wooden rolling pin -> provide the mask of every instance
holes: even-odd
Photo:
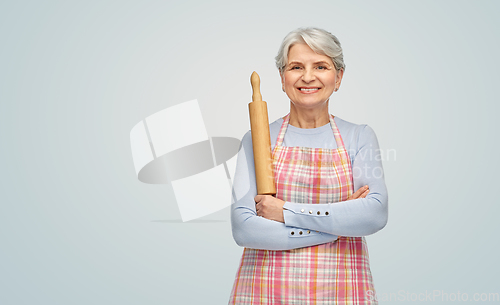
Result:
[[[260,80],[259,75],[254,71],[251,76],[251,83],[253,91],[252,100],[253,100],[249,105],[249,109],[253,147],[255,168],[257,187],[257,193],[260,195],[275,195],[276,191],[272,158],[267,104],[262,98],[260,91]]]

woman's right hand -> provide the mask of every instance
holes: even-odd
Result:
[[[347,199],[347,201],[350,200],[361,198],[365,198],[369,193],[369,189],[368,185],[366,185],[360,188]]]

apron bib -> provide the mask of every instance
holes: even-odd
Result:
[[[284,251],[261,250],[245,248],[242,257],[230,298],[229,304],[302,304],[346,304],[378,304],[373,300],[375,293],[370,269],[366,242],[364,237],[339,237],[336,241],[314,246]],[[332,115],[330,115],[330,122],[338,149],[281,146],[289,121],[289,114],[284,119],[272,154],[277,191],[276,197],[285,201],[310,204],[333,203],[346,200],[353,192],[352,172],[350,159]]]

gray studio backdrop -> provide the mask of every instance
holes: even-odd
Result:
[[[171,186],[144,184],[137,179],[132,160],[129,136],[131,128],[142,119],[165,108],[198,98],[209,137],[241,137],[249,128],[247,104],[251,100],[250,73],[255,70],[261,75],[263,99],[268,102],[271,121],[287,113],[288,107],[273,60],[283,36],[299,26],[317,26],[335,33],[343,44],[347,68],[341,89],[331,101],[331,113],[351,122],[368,124],[376,131],[382,151],[395,151],[383,160],[390,200],[389,222],[385,229],[368,238],[373,277],[382,304],[421,303],[446,303],[464,301],[485,303],[498,292],[498,215],[500,211],[497,190],[499,168],[496,117],[498,111],[500,4],[495,1],[52,1],[0,1],[0,120],[1,154],[0,267],[0,305],[43,304],[226,304],[242,251],[232,240],[228,208],[195,221],[182,223]]]

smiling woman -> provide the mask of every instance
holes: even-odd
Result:
[[[337,70],[333,62],[330,57],[316,53],[307,44],[301,43],[292,46],[289,51],[288,56],[289,62],[280,73],[283,89],[287,94],[290,99],[290,108],[291,120],[290,124],[303,128],[313,128],[321,126],[329,122],[328,116],[321,116],[320,113],[328,112],[328,101],[333,92],[338,90],[340,86],[344,69]],[[313,125],[302,126],[300,122],[313,122]],[[316,117],[320,117],[319,123],[312,119]]]
[[[365,125],[352,124],[328,113],[328,105],[331,95],[339,89],[345,69],[340,43],[335,36],[321,29],[307,28],[293,31],[285,37],[276,60],[284,90],[290,101],[290,113],[270,124],[271,144],[276,187],[276,196],[257,195],[251,133],[244,136],[238,158],[233,190],[237,200],[233,205],[231,215],[233,236],[237,244],[245,247],[230,298],[230,304],[377,304],[369,265],[367,245],[364,236],[375,233],[384,227],[387,221],[387,192],[383,175],[369,175],[375,171],[382,173],[382,165],[376,136],[372,129]],[[353,177],[353,171],[365,173]]]

